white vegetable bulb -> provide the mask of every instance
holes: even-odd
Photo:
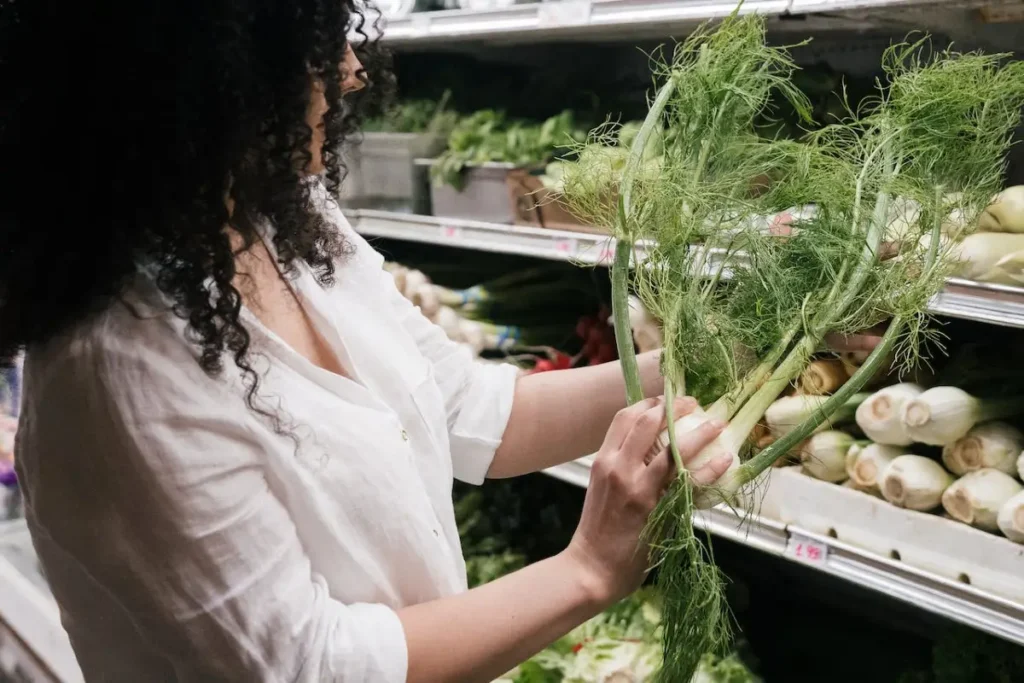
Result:
[[[635,343],[641,353],[661,348],[663,346],[661,330],[657,322],[639,299],[631,295],[629,299],[629,317]]]
[[[436,324],[443,329],[450,340],[457,341],[463,341],[461,326],[462,319],[455,310],[447,306],[441,306],[433,319]]]
[[[881,482],[881,491],[884,498],[889,502],[900,507],[922,511],[929,511],[939,506],[943,493],[953,483],[953,478],[940,464],[926,457],[906,454],[895,458],[884,471]]]
[[[922,387],[912,383],[900,383],[879,390],[866,399],[856,410],[856,421],[859,427],[870,440],[880,444],[900,446],[910,445],[913,441],[904,427],[901,418],[903,404],[923,393]]]
[[[397,290],[404,295],[405,286],[409,271],[409,269],[403,266],[396,264],[394,268],[390,271]]]
[[[1024,250],[1024,234],[991,233],[979,232],[967,236],[951,249],[951,256],[960,262],[955,274],[966,279],[997,278],[1000,271],[995,269],[1000,260],[1010,254]]]
[[[799,448],[800,461],[805,470],[818,480],[833,482],[840,482],[847,478],[845,463],[847,453],[854,442],[853,436],[841,431],[831,430],[815,434]]]
[[[900,456],[908,454],[906,448],[881,444],[870,444],[863,446],[854,442],[848,451],[845,462],[846,471],[851,480],[859,487],[863,489],[876,490],[880,487],[882,475],[891,462]]]
[[[1019,286],[1024,284],[1024,249],[1007,254],[999,259],[991,269],[976,279],[982,282]]]
[[[1012,474],[1016,469],[1018,456],[1024,448],[1024,434],[1018,429],[1002,421],[993,421],[976,425],[963,437],[943,448],[942,461],[951,472],[958,475],[987,468],[992,468],[1007,474]]]
[[[404,284],[402,290],[403,295],[407,298],[411,300],[420,288],[431,283],[425,274],[418,270],[410,270],[406,275]]]
[[[459,334],[463,341],[470,346],[473,351],[474,355],[478,355],[484,350],[487,339],[486,333],[482,326],[474,321],[466,320],[461,320],[459,324]]]
[[[999,511],[1006,501],[1022,491],[1024,487],[1009,475],[994,469],[982,469],[969,473],[952,483],[942,495],[942,506],[953,519],[989,531],[996,531],[998,527],[997,520]]]
[[[970,217],[964,209],[960,207],[954,207],[943,221],[940,228],[943,236],[953,240],[958,240],[965,236],[970,230],[971,226]]]
[[[806,395],[794,395],[777,399],[767,409],[764,415],[765,421],[775,437],[780,438],[799,426],[806,418],[817,410],[826,402],[827,397]],[[818,429],[818,431],[829,429],[828,419]]]
[[[1024,184],[1007,188],[998,194],[980,216],[978,222],[978,231],[986,232],[1024,233]]]
[[[1017,463],[1017,469],[1018,477],[1022,480],[1024,480],[1024,451],[1018,456]]]
[[[966,435],[972,427],[984,417],[981,401],[959,388],[942,386],[929,389],[918,396],[905,402],[902,409],[901,418],[905,430],[914,442],[935,445],[947,445]]]
[[[890,203],[888,221],[885,230],[884,241],[889,242],[905,242],[914,231],[921,214],[921,205],[914,200],[903,197],[894,197]]]
[[[414,291],[410,299],[413,304],[418,307],[423,315],[429,319],[433,319],[437,314],[441,306],[441,301],[436,286],[429,284],[422,285]]]
[[[1004,502],[999,511],[997,518],[997,524],[1000,531],[1011,540],[1018,543],[1024,543],[1024,492],[1020,492]]]
[[[692,459],[687,466],[695,471],[720,455],[728,455],[731,459],[730,466],[718,481],[715,487],[704,488],[694,494],[694,505],[699,509],[707,509],[723,501],[723,492],[727,492],[731,483],[730,478],[740,467],[739,453],[747,435],[737,433],[728,428]],[[688,414],[676,420],[674,426],[677,441],[684,436],[712,418],[705,411],[698,407]],[[658,444],[660,448],[669,448],[669,434],[667,428],[659,435]]]

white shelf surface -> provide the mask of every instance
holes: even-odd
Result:
[[[738,513],[725,507],[719,507],[695,515],[695,525],[712,534],[816,569],[866,588],[885,594],[947,618],[1012,642],[1024,645],[1024,605],[978,589],[858,548],[830,537],[805,530],[761,516],[740,517]],[[589,476],[589,460],[585,459],[546,470],[547,474],[577,486],[586,486]],[[805,548],[816,548],[810,560],[805,555]]]
[[[460,248],[590,264],[609,265],[614,251],[614,239],[601,235],[563,231],[369,210],[347,212],[355,229],[365,236],[395,239]],[[991,285],[959,279],[951,279],[944,290],[933,299],[930,308],[933,314],[1010,327],[1024,328],[1024,289],[998,285]],[[637,250],[637,258],[643,259],[644,251],[642,244]]]
[[[480,10],[466,9],[429,12],[415,12],[388,20],[383,39],[391,45],[411,45],[441,41],[506,40],[535,40],[546,37],[605,37],[619,35],[634,37],[638,34],[666,35],[693,27],[705,21],[725,17],[736,9],[738,0],[556,0]],[[856,21],[872,11],[929,7],[942,9],[976,7],[999,4],[999,0],[989,3],[967,0],[746,0],[740,8],[741,13],[760,13],[770,18],[821,14],[831,18],[848,15],[848,21]]]

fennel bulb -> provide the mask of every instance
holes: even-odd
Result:
[[[888,465],[882,475],[881,490],[883,497],[889,502],[900,507],[921,511],[929,511],[939,506],[944,492],[953,482],[954,478],[938,462],[922,456],[908,454],[899,456]]]
[[[1024,487],[1011,476],[995,469],[981,469],[969,473],[953,482],[942,495],[942,506],[952,518],[975,527],[989,531],[998,531],[997,518],[1001,507],[1011,498],[1024,490]]]
[[[1011,540],[1018,543],[1024,543],[1024,492],[1016,494],[1005,502],[1000,509],[997,518],[997,524],[1000,531]]]
[[[870,443],[864,445],[855,441],[848,450],[845,462],[846,471],[852,482],[858,487],[865,490],[878,491],[880,487],[882,474],[892,461],[902,455],[909,454],[904,447]]]
[[[804,423],[810,416],[821,412],[826,400],[825,397],[801,394],[779,398],[764,411],[764,418],[772,433],[776,438],[784,436]],[[855,415],[857,407],[867,398],[869,394],[857,394],[839,410],[827,416],[816,431],[824,431],[835,425],[848,421]]]
[[[1001,267],[1000,262],[1009,255],[1024,251],[1024,234],[979,232],[967,236],[950,251],[960,263],[955,274],[964,278],[1006,284],[1016,284],[1010,275],[1014,272],[1011,268],[1007,270],[1005,262]]]
[[[905,402],[902,409],[901,420],[906,431],[915,442],[939,446],[949,445],[966,435],[976,423],[1010,416],[1019,412],[1021,399],[1017,398],[994,400],[975,398],[960,388],[942,386],[932,388]]]
[[[660,327],[654,318],[639,299],[634,296],[629,296],[629,318],[636,346],[641,353],[662,348],[662,336]]]
[[[857,424],[867,437],[875,443],[898,446],[908,446],[914,441],[907,432],[901,420],[901,413],[904,403],[920,395],[924,390],[914,383],[901,383],[881,389],[870,396],[858,407],[855,416]]]
[[[1024,434],[1019,429],[1001,421],[993,421],[976,425],[963,437],[943,448],[942,459],[948,470],[957,475],[963,475],[972,471],[990,468],[995,469],[1007,474],[1013,474],[1017,468],[1017,459],[1024,447]]]
[[[812,361],[802,373],[799,380],[799,385],[802,392],[808,395],[825,395],[830,394],[837,390],[849,377],[843,362],[835,357],[828,359],[820,359]]]
[[[984,211],[979,218],[977,227],[980,232],[1024,233],[1024,185],[1008,187],[998,194]]]
[[[804,469],[817,479],[832,482],[840,482],[847,478],[845,462],[848,451],[854,443],[853,437],[845,432],[832,430],[818,433],[814,435],[800,447],[799,452],[800,461]]]

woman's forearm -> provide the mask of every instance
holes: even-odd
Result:
[[[398,613],[404,629],[408,648],[408,683],[486,683],[495,679],[605,608],[610,601],[597,578],[589,576],[583,564],[567,551],[462,594],[401,609]]]
[[[599,366],[526,375],[517,382],[509,423],[488,474],[491,479],[516,476],[554,466],[596,452],[614,415],[625,406],[625,386],[619,363],[607,363]],[[660,374],[660,351],[639,354],[638,363],[646,397],[657,396],[663,392],[663,381]]]

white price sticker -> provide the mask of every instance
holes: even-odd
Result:
[[[554,251],[560,255],[567,257],[574,257],[578,252],[578,247],[576,239],[559,239],[554,242]]]
[[[539,28],[550,28],[582,25],[589,22],[591,14],[591,0],[555,0],[541,3],[538,9]]]
[[[461,238],[462,234],[461,228],[449,225],[445,225],[441,227],[441,237],[446,240],[457,240]]]
[[[827,563],[828,553],[828,545],[809,539],[798,534],[791,534],[788,540],[786,550],[786,556],[797,561],[814,566],[822,567]]]

